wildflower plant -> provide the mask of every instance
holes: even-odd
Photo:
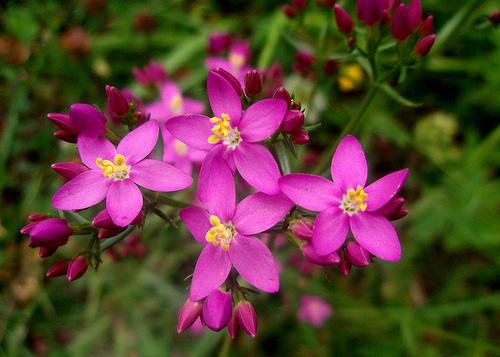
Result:
[[[423,18],[420,1],[358,0],[355,6],[346,9],[329,1],[317,2],[330,15],[318,42],[298,51],[292,68],[304,83],[313,83],[306,95],[298,95],[303,88],[287,89],[281,64],[252,67],[250,43],[223,33],[216,33],[209,39],[206,85],[207,98],[185,96],[181,90],[182,79],[174,80],[156,61],[132,72],[142,88],[143,98],[125,89],[106,86],[107,107],[104,112],[89,104],[78,103],[70,106],[69,113],[52,113],[47,116],[59,128],[54,137],[76,145],[80,162],[55,163],[52,167],[66,182],[53,194],[52,207],[60,213],[29,215],[30,223],[20,231],[29,237],[29,246],[39,249],[41,257],[48,258],[78,235],[88,237],[87,248],[75,255],[55,262],[47,272],[48,277],[67,275],[69,282],[81,278],[90,267],[97,270],[106,251],[117,261],[117,243],[129,240],[127,254],[142,256],[146,251],[133,232],[142,230],[151,214],[179,230],[181,223],[202,247],[191,274],[185,281],[186,301],[179,312],[177,330],[180,334],[198,321],[215,331],[227,328],[230,337],[235,338],[239,328],[254,338],[257,334],[257,312],[251,302],[259,293],[276,294],[280,293],[280,271],[291,267],[279,262],[274,251],[280,236],[302,256],[302,261],[325,267],[336,266],[342,274],[349,275],[352,266],[365,268],[375,260],[394,262],[404,258],[404,248],[391,221],[405,217],[404,200],[400,195],[409,173],[404,167],[377,180],[368,179],[368,163],[361,143],[355,135],[362,134],[374,96],[381,92],[401,104],[414,105],[394,88],[405,79],[408,70],[429,53],[435,40],[432,17]],[[317,123],[310,122],[309,112],[315,112],[315,99],[324,83],[344,93],[364,93],[364,99],[355,115],[341,126],[316,161],[314,168],[293,171],[308,144],[321,129],[321,112]],[[306,295],[301,299],[298,318],[319,328],[332,313],[332,308],[319,297]],[[308,1],[294,1],[283,8],[292,25],[300,27],[309,6]],[[340,55],[330,52],[333,27],[344,52]]]

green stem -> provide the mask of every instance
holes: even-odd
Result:
[[[377,93],[378,89],[377,85],[372,85],[364,100],[358,113],[356,116],[351,118],[351,119],[343,129],[337,140],[333,141],[330,145],[325,151],[322,158],[315,171],[316,174],[320,174],[327,170],[333,154],[341,139],[345,136],[350,133],[354,134],[361,126],[362,121],[366,113]]]
[[[99,251],[101,253],[103,252],[128,236],[129,234],[133,232],[136,227],[137,226],[129,226],[126,230],[114,237],[105,240],[100,244]]]
[[[190,203],[170,198],[160,193],[153,194],[145,191],[144,196],[146,197],[151,201],[177,208],[183,208],[187,207],[191,205]]]

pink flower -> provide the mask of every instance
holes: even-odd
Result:
[[[208,176],[207,209],[192,206],[181,210],[180,217],[196,240],[205,246],[195,266],[190,293],[190,298],[195,301],[202,299],[223,284],[228,276],[232,266],[238,271],[241,277],[257,288],[270,293],[277,292],[279,288],[279,277],[276,263],[268,247],[254,236],[270,228],[280,221],[288,212],[292,204],[285,196],[280,194],[272,196],[262,193],[254,193],[235,205],[235,187],[231,171],[222,158],[215,157]]]
[[[209,101],[215,117],[209,118],[202,115],[185,115],[172,118],[165,124],[170,133],[190,147],[208,152],[201,169],[199,187],[198,192],[202,201],[206,201],[206,177],[214,157],[222,156],[231,168],[235,167],[244,179],[255,188],[267,194],[276,194],[280,192],[277,181],[281,175],[279,168],[274,158],[268,149],[258,143],[270,137],[279,127],[287,110],[287,103],[280,99],[266,99],[256,102],[243,113],[240,98],[229,82],[216,73],[210,71],[207,82]]]
[[[132,131],[123,138],[116,148],[107,140],[103,138],[91,138],[84,136],[79,136],[77,145],[81,160],[87,166],[88,170],[81,173],[60,188],[55,194],[52,200],[52,204],[56,209],[65,210],[75,210],[84,209],[94,205],[106,198],[106,209],[115,224],[119,226],[126,226],[134,220],[141,210],[143,202],[142,195],[137,185],[153,191],[167,192],[180,190],[192,185],[192,178],[180,170],[164,162],[155,160],[145,159],[156,145],[158,134],[158,122],[151,120]]]
[[[323,299],[319,297],[310,295],[304,295],[300,300],[300,305],[299,309],[297,313],[299,320],[306,322],[312,325],[313,327],[320,328],[332,314],[332,306]]]
[[[219,57],[208,57],[205,62],[206,66],[209,70],[214,70],[218,68],[222,68],[236,77],[242,86],[244,85],[244,74],[253,68],[247,65],[251,55],[250,48],[250,44],[245,41],[237,41],[230,47],[228,59],[223,58]]]
[[[193,162],[200,163],[204,159],[206,152],[192,148],[188,148],[185,144],[170,134],[164,124],[171,118],[183,114],[199,114],[203,112],[205,108],[203,103],[194,99],[183,96],[178,86],[172,81],[167,81],[160,89],[161,99],[146,106],[145,111],[150,113],[152,119],[156,120],[160,123],[160,127],[163,143],[163,160],[173,165],[188,174],[192,173]]]
[[[315,221],[312,239],[313,248],[318,255],[324,256],[336,251],[341,247],[346,239],[350,228],[356,241],[367,251],[381,259],[389,261],[399,261],[401,253],[401,249],[397,233],[387,218],[378,211],[393,198],[402,187],[408,176],[408,168],[394,172],[365,187],[367,176],[367,164],[363,150],[358,140],[353,136],[348,135],[344,138],[339,145],[332,159],[331,171],[333,182],[322,177],[308,174],[291,174],[280,179],[279,184],[282,192],[300,206],[309,210],[320,212]]]

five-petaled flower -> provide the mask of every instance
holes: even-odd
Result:
[[[192,178],[180,170],[162,161],[146,159],[155,147],[158,136],[158,122],[150,120],[125,136],[115,149],[114,144],[103,138],[92,138],[82,135],[78,137],[77,145],[81,160],[89,169],[79,174],[64,185],[56,192],[52,200],[54,208],[62,210],[75,210],[84,209],[94,205],[106,198],[106,209],[115,224],[119,226],[126,226],[134,220],[142,209],[143,199],[141,192],[137,185],[153,191],[168,192],[182,190],[192,184]]]
[[[344,138],[339,145],[332,159],[331,170],[333,182],[322,177],[308,174],[292,174],[285,176],[278,181],[282,192],[298,205],[306,209],[320,212],[315,221],[313,231],[312,241],[313,247],[317,254],[321,256],[328,255],[341,247],[346,239],[350,228],[356,241],[369,252],[381,259],[389,261],[399,261],[401,253],[401,249],[397,233],[387,218],[378,211],[398,193],[408,177],[408,168],[387,175],[365,187],[367,176],[367,164],[363,150],[358,140],[353,136],[348,135]]]
[[[207,177],[208,183],[206,209],[193,206],[183,209],[180,213],[180,217],[196,240],[205,246],[195,266],[190,293],[190,298],[195,301],[204,298],[224,283],[233,265],[242,278],[260,290],[271,293],[279,291],[279,277],[276,263],[268,247],[253,235],[263,232],[278,223],[289,211],[293,203],[282,194],[270,195],[260,192],[252,194],[236,205],[235,200],[235,187],[232,172],[222,158],[215,157]]]
[[[277,182],[281,176],[279,168],[273,156],[268,149],[258,143],[268,138],[279,128],[287,110],[287,103],[281,99],[266,99],[258,101],[249,107],[243,112],[240,98],[230,83],[216,72],[210,72],[207,80],[208,96],[214,117],[210,118],[202,115],[182,115],[171,119],[165,124],[169,132],[190,147],[208,152],[201,169],[198,191],[201,200],[205,201],[208,188],[205,184],[208,180],[206,176],[210,170],[214,157],[222,156],[232,169],[236,168],[242,177],[257,190],[273,195],[280,192]]]

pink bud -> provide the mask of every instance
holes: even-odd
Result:
[[[201,314],[203,304],[199,301],[193,301],[190,299],[188,297],[186,301],[179,311],[178,318],[177,328],[177,332],[180,334],[191,326]]]
[[[215,32],[211,34],[210,35],[208,41],[208,52],[213,55],[221,54],[222,53],[227,50],[229,46],[231,41],[231,36],[227,33]]]
[[[125,227],[113,227],[111,228],[103,228],[99,229],[98,234],[98,238],[100,239],[104,239],[113,237],[122,232],[127,228]]]
[[[347,244],[346,259],[353,265],[359,267],[364,267],[368,266],[371,262],[371,256],[369,252],[356,242],[350,242]]]
[[[242,94],[242,90],[240,82],[230,73],[222,68],[218,68],[212,71],[218,74],[224,78],[225,80],[229,82],[238,94],[240,97]]]
[[[55,163],[51,165],[51,169],[55,171],[58,174],[64,179],[69,181],[81,173],[88,170],[88,168],[82,164],[70,162],[61,162],[59,163]]]
[[[350,274],[351,268],[351,264],[346,258],[344,254],[343,256],[342,254],[341,259],[337,266],[338,269],[342,275],[347,276]]]
[[[167,78],[167,74],[165,70],[162,65],[157,62],[153,61],[150,61],[148,65],[145,68],[146,71],[150,81],[154,83],[159,85],[163,83]]]
[[[335,3],[334,8],[334,12],[337,25],[340,32],[344,34],[351,34],[354,28],[354,23],[351,16],[339,5]]]
[[[49,218],[39,222],[36,226],[31,229],[30,233],[30,239],[32,246],[37,247],[56,247],[61,246],[67,243],[69,236],[73,235],[73,230],[70,228],[65,220],[61,218]]]
[[[260,71],[255,70],[251,70],[246,72],[244,76],[245,90],[246,95],[250,97],[254,97],[258,95],[261,91],[263,86],[261,73],[258,72]]]
[[[403,197],[393,197],[388,203],[378,210],[378,213],[382,214],[387,218],[392,221],[400,219],[404,217],[408,214],[408,211],[402,207],[405,201]]]
[[[410,0],[409,7],[409,12],[410,24],[411,28],[413,31],[417,30],[420,26],[421,21],[422,17],[422,9],[421,0]]]
[[[500,23],[500,10],[498,10],[493,12],[488,15],[488,19],[495,25],[499,23]]]
[[[25,226],[21,228],[20,233],[23,235],[29,235],[30,233],[36,225],[40,222],[36,221],[35,222],[31,222],[26,225]]]
[[[45,214],[35,213],[28,215],[28,220],[31,222],[36,222],[44,220],[48,218]]]
[[[434,16],[430,15],[423,21],[421,26],[419,32],[421,36],[426,36],[433,33],[434,24],[433,23],[433,17]]]
[[[392,13],[398,6],[399,8],[400,0],[385,0],[384,4],[384,8],[390,13]]]
[[[237,318],[238,324],[242,329],[244,331],[250,336],[254,338],[256,337],[258,325],[257,327],[257,318],[256,313],[251,303],[247,301],[240,301],[236,307],[235,311]]]
[[[304,114],[302,111],[298,110],[288,110],[282,122],[281,127],[282,131],[286,133],[290,133],[292,132],[301,130],[303,125],[304,125]]]
[[[231,294],[227,292],[224,292],[218,289],[217,289],[208,295],[203,304],[203,320],[207,326],[214,331],[219,331],[228,325],[232,315],[232,301]]]
[[[50,278],[66,275],[69,263],[68,261],[62,261],[64,262],[60,262],[56,263],[50,267],[46,274],[47,277]]]
[[[58,139],[69,143],[76,143],[77,139],[77,135],[72,134],[62,130],[58,130],[53,133],[53,136]]]
[[[116,229],[117,228],[126,228],[124,227],[119,227],[114,224],[111,218],[111,217],[106,209],[104,209],[96,215],[92,222],[92,225],[98,228]],[[143,213],[142,210],[130,224],[133,225],[139,224],[142,221],[143,217]]]
[[[422,57],[427,55],[430,51],[436,39],[436,35],[432,34],[425,37],[419,40],[416,45],[414,51],[417,57]]]
[[[80,256],[70,261],[67,271],[67,280],[72,281],[76,280],[82,276],[83,276],[86,271],[88,267],[88,263],[85,257],[84,256]]]
[[[58,247],[40,247],[39,250],[39,255],[41,258],[45,258],[50,256],[54,254],[56,252],[57,248]]]
[[[410,23],[410,17],[409,13],[408,8],[405,4],[400,4],[395,13],[392,20],[391,32],[394,38],[401,42],[407,39],[412,33],[412,29]]]
[[[311,263],[322,266],[328,266],[340,263],[340,258],[336,251],[325,256],[319,256],[314,250],[310,243],[306,243],[301,246],[301,249],[306,259]]]
[[[238,330],[239,328],[236,313],[233,312],[233,314],[230,321],[227,326],[228,333],[231,339],[235,339],[237,336]]]
[[[71,121],[69,115],[60,113],[50,113],[46,115],[55,125],[63,131],[69,134],[74,135],[78,135],[78,131],[74,126]]]
[[[313,224],[311,221],[303,219],[299,219],[294,222],[292,226],[292,230],[295,236],[300,239],[306,241],[310,241],[312,237],[313,228]]]
[[[359,19],[367,25],[371,26],[381,21],[384,8],[384,0],[357,0],[356,5],[357,15]]]
[[[295,8],[300,12],[304,12],[308,4],[308,0],[292,0],[292,3]]]
[[[291,19],[295,17],[297,14],[297,10],[289,4],[285,4],[283,7],[283,11],[286,16]]]
[[[105,123],[106,125],[106,120],[102,112],[97,109],[91,105],[83,103],[77,103],[70,106],[69,113],[70,118],[72,123],[79,133],[86,135],[90,137],[97,137],[105,134],[106,132]]]
[[[287,90],[283,87],[279,87],[275,92],[273,96],[273,98],[283,99],[289,105],[290,105],[291,99],[291,97]]]
[[[309,135],[305,130],[301,129],[300,130],[292,132],[291,135],[291,139],[295,144],[299,145],[303,145],[308,143],[310,139]]]
[[[335,2],[335,0],[316,0],[316,4],[321,7],[330,7],[334,6]]]
[[[106,92],[108,99],[108,109],[110,113],[114,116],[120,117],[126,115],[129,111],[129,105],[127,99],[123,95],[117,88],[112,86],[106,85]]]

